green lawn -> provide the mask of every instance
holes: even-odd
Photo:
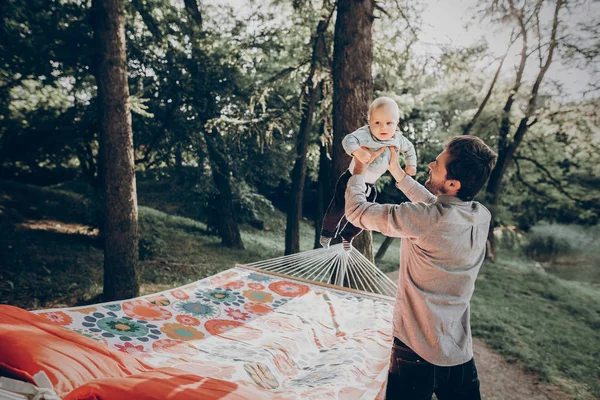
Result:
[[[600,399],[600,368],[598,364],[600,357],[600,291],[598,287],[588,284],[563,280],[547,273],[536,270],[533,262],[500,254],[498,263],[485,263],[477,282],[472,304],[472,324],[473,334],[481,338],[510,361],[520,361],[528,369],[539,375],[541,379],[560,385],[564,390],[573,394],[575,398],[585,398],[588,393]]]

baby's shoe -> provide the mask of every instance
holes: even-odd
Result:
[[[328,248],[329,248],[331,240],[333,240],[329,237],[321,236],[320,237],[319,241],[322,247],[327,249]]]
[[[342,241],[342,246],[344,250],[348,252],[352,250],[352,240],[348,241],[347,240],[343,238]]]

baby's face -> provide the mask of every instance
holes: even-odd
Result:
[[[384,106],[377,109],[373,110],[368,121],[371,133],[379,140],[388,140],[392,138],[395,132],[399,119],[399,117],[395,109],[389,106]]]

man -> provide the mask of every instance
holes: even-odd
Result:
[[[429,177],[424,187],[403,172],[396,155],[390,162],[389,171],[396,181],[396,185],[411,201],[395,205],[383,205],[366,202],[363,172],[367,166],[355,160],[354,176],[349,179],[346,195],[346,219],[359,228],[378,231],[387,236],[402,238],[399,282],[393,320],[394,343],[391,357],[386,399],[431,399],[434,391],[439,400],[456,399],[480,399],[479,381],[473,357],[470,324],[470,302],[476,278],[485,256],[486,242],[491,216],[488,210],[473,199],[485,184],[496,161],[496,155],[480,138],[464,135],[452,139],[429,167]]]

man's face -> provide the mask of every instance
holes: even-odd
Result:
[[[448,160],[448,153],[444,151],[438,155],[435,161],[431,162],[428,166],[430,170],[429,177],[425,183],[425,187],[433,194],[437,196],[445,195],[447,192],[445,185],[447,172],[446,167]]]
[[[399,118],[397,111],[391,106],[386,105],[372,111],[368,122],[371,133],[379,140],[389,140],[394,136],[397,124],[398,124]]]

